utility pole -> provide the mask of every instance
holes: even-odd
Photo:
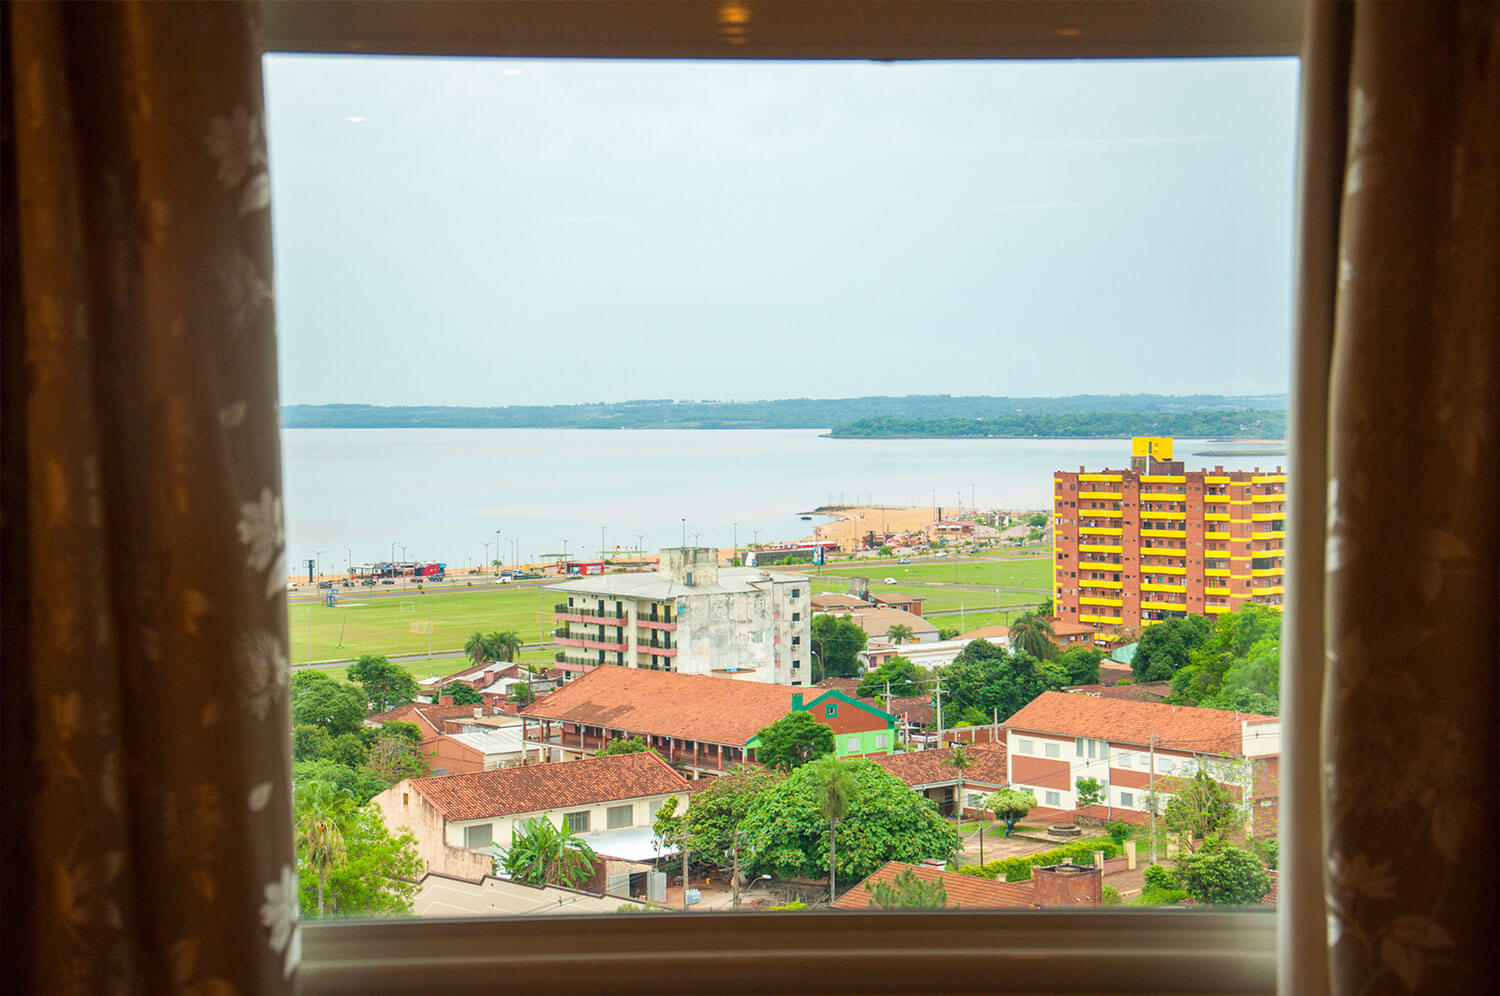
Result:
[[[601,523],[601,537],[600,554],[599,558],[601,563],[606,559],[605,555],[606,531],[606,524]]]
[[[944,739],[943,715],[942,710],[941,696],[943,692],[941,685],[941,679],[936,679],[935,690],[936,716],[938,728],[938,742],[937,749],[942,750]]]
[[[502,560],[500,537],[503,530],[502,528],[497,528],[496,533],[496,538],[494,550],[494,559],[498,561]],[[495,573],[498,577],[498,567],[496,567]]]
[[[738,828],[736,827],[732,833],[732,909],[737,912],[740,907],[740,883],[738,849]]]

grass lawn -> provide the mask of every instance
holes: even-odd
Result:
[[[383,595],[364,588],[341,590],[337,606],[330,608],[321,603],[289,605],[292,663],[357,657],[366,654],[424,653],[429,647],[428,627],[430,623],[432,651],[461,649],[471,632],[515,629],[526,643],[536,643],[544,633],[546,642],[551,640],[552,610],[558,594],[531,587],[481,591],[433,590],[423,594]],[[309,625],[311,629],[311,652],[309,656]]]
[[[871,565],[867,562],[854,566],[836,565],[822,569],[823,576],[864,577],[879,579],[889,576],[904,581],[951,584],[983,585],[988,587],[1048,589],[1052,583],[1052,566],[1050,555],[999,559],[977,558],[944,563],[898,564],[892,561]],[[811,576],[815,579],[819,576],[814,571]]]
[[[440,677],[467,669],[470,665],[466,658],[445,658],[428,661],[424,658],[392,661],[394,665],[419,680],[429,677]],[[554,649],[545,649],[524,651],[518,655],[518,663],[551,666],[554,662]],[[320,668],[319,671],[339,681],[348,682],[347,666],[332,668]],[[496,664],[497,669],[508,665]]]

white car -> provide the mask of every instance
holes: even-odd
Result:
[[[886,577],[882,583],[889,584],[896,584],[897,580],[893,577]]]

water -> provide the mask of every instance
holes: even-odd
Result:
[[[868,502],[880,504],[1017,509],[1049,508],[1053,470],[1128,465],[1129,440],[834,440],[820,437],[821,430],[786,430],[299,429],[282,431],[288,556],[293,563],[320,556],[323,570],[392,558],[446,562],[452,569],[475,565],[493,556],[498,528],[502,560],[513,563],[513,540],[523,562],[563,551],[591,559],[604,549],[655,549],[683,542],[684,522],[688,542],[724,547],[807,537],[818,520],[802,521],[799,516],[822,504]],[[1175,452],[1193,469],[1206,464],[1236,469],[1285,465],[1281,457],[1194,458],[1191,452],[1211,447],[1202,440],[1178,440]]]

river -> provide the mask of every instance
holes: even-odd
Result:
[[[492,557],[498,528],[502,560],[536,561],[540,554],[564,551],[592,559],[603,548],[653,550],[683,541],[719,547],[809,536],[815,523],[799,516],[820,505],[867,502],[890,505],[1034,509],[1050,507],[1051,475],[1054,470],[1128,466],[1129,440],[931,439],[833,440],[814,430],[341,429],[289,429],[282,432],[288,557],[293,564],[320,556],[323,571],[392,558],[445,562],[456,570]],[[1178,439],[1175,452],[1192,470],[1206,464],[1234,469],[1285,465],[1285,457],[1194,458],[1193,451],[1226,446]]]

